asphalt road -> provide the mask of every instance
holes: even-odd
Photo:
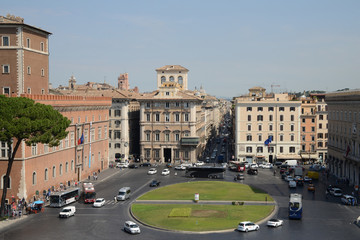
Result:
[[[360,214],[360,207],[343,206],[338,198],[332,197],[328,201],[325,197],[325,189],[323,184],[315,182],[316,190],[315,194],[307,191],[307,186],[299,187],[295,190],[290,190],[286,182],[278,176],[273,177],[272,170],[260,169],[258,175],[245,175],[244,183],[252,185],[267,191],[277,201],[279,210],[274,216],[284,220],[284,226],[277,228],[268,228],[263,222],[260,226],[260,230],[256,232],[242,233],[230,230],[225,232],[201,234],[192,233],[174,232],[153,229],[140,224],[142,234],[131,236],[123,231],[123,225],[126,220],[132,219],[129,212],[130,203],[141,195],[150,190],[149,183],[154,179],[161,181],[161,186],[187,181],[194,181],[194,179],[185,178],[182,172],[178,171],[176,177],[172,169],[170,176],[160,176],[163,167],[159,166],[157,175],[146,175],[149,168],[129,169],[124,170],[100,183],[96,184],[97,196],[104,197],[107,201],[104,207],[96,209],[82,203],[75,203],[77,211],[75,216],[67,219],[58,219],[59,208],[46,208],[44,213],[29,216],[26,220],[19,222],[0,233],[0,239],[24,239],[28,240],[51,239],[67,240],[78,239],[130,239],[173,239],[217,239],[286,239],[299,240],[307,239],[348,240],[359,239],[360,233],[360,228],[352,223]],[[287,220],[287,209],[290,191],[302,193],[304,197],[303,220]],[[121,202],[114,203],[114,197],[122,186],[130,186],[133,192],[132,199]],[[220,181],[233,181],[234,172],[227,171],[225,179]]]

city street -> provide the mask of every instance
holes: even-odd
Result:
[[[123,170],[113,169],[106,170],[109,177],[101,179],[95,185],[98,197],[103,197],[107,200],[105,206],[101,208],[94,208],[90,205],[86,205],[78,202],[74,204],[77,210],[75,216],[65,219],[58,218],[59,208],[46,208],[44,213],[31,215],[25,220],[14,224],[9,228],[1,230],[0,239],[25,239],[29,240],[50,239],[123,239],[131,236],[123,231],[123,225],[126,220],[131,220],[129,209],[131,202],[144,193],[151,190],[149,184],[151,180],[156,179],[160,181],[162,186],[181,182],[198,180],[183,177],[185,171],[176,171],[171,169],[170,176],[162,176],[161,171],[165,166],[159,166],[157,175],[147,175],[148,167],[142,167],[135,169],[127,169]],[[287,208],[290,191],[286,182],[280,178],[279,174],[273,177],[273,171],[268,169],[259,169],[259,175],[245,175],[244,183],[252,185],[269,192],[278,203],[279,210],[274,216],[284,220],[284,226],[277,228],[268,228],[265,223],[260,223],[260,230],[256,232],[244,233],[230,230],[218,233],[209,233],[205,234],[174,232],[153,229],[140,224],[141,234],[131,237],[138,239],[185,239],[219,239],[219,237],[229,239],[295,239],[358,239],[360,228],[352,223],[360,214],[359,207],[344,206],[340,203],[339,198],[331,197],[327,200],[325,196],[325,186],[319,182],[315,182],[316,190],[315,194],[307,191],[307,184],[290,192],[303,193],[303,220],[287,220]],[[132,190],[132,198],[123,202],[115,202],[114,197],[120,188],[128,185]],[[233,181],[234,172],[227,171],[224,181]]]

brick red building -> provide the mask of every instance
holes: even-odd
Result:
[[[108,168],[108,145],[109,147],[108,134],[109,110],[111,106],[111,98],[103,97],[58,96],[56,95],[29,95],[25,94],[21,96],[30,98],[40,103],[50,105],[71,120],[71,124],[67,130],[69,134],[61,143],[58,147],[50,147],[39,143],[35,146],[29,147],[23,142],[16,155],[10,177],[10,183],[6,199],[10,199],[12,195],[17,199],[24,198],[28,200],[34,197],[39,198],[43,197],[43,192],[51,188],[58,189],[60,184],[67,185],[72,185],[89,177],[95,172]],[[2,190],[4,183],[4,178],[6,171],[8,162],[7,149],[6,143],[0,142],[0,169],[1,183],[0,187]],[[83,143],[77,142],[83,134]]]

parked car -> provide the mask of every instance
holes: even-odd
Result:
[[[258,174],[258,170],[257,169],[253,169],[251,168],[249,169],[248,169],[247,173],[251,175],[257,175]]]
[[[333,188],[330,190],[330,194],[334,196],[338,197],[342,196],[342,190],[339,188]]]
[[[341,198],[341,202],[346,205],[356,205],[357,203],[357,202],[356,198],[350,195],[343,195]]]
[[[127,168],[128,167],[128,163],[123,162],[119,162],[116,164],[116,168]]]
[[[267,221],[267,226],[272,227],[278,227],[283,225],[283,220],[277,219],[271,219]]]
[[[250,166],[250,168],[258,168],[259,167],[258,164],[254,163],[253,162]]]
[[[165,176],[170,174],[170,170],[168,169],[163,169],[162,173],[161,174]]]
[[[65,207],[60,211],[59,216],[61,218],[67,218],[71,216],[74,216],[76,211],[76,210],[75,206],[67,206],[69,207]]]
[[[143,162],[145,163],[141,163],[140,166],[145,167],[151,167],[151,164],[147,162]]]
[[[131,164],[127,167],[129,168],[136,169],[138,168],[138,165],[136,164]]]
[[[105,205],[105,199],[103,198],[97,198],[93,204],[93,207],[101,207]]]
[[[153,180],[150,184],[149,186],[152,187],[156,187],[160,185],[160,181],[156,180]]]
[[[266,169],[270,169],[274,167],[273,166],[271,163],[266,163],[262,165],[262,168]]]
[[[198,166],[201,166],[205,164],[203,161],[200,161],[196,162],[197,167]]]
[[[150,168],[148,172],[149,175],[152,175],[157,173],[157,170],[154,168]]]
[[[246,222],[240,222],[237,229],[239,231],[247,232],[250,231],[255,231],[259,230],[260,226],[254,223],[249,221],[244,221]]]
[[[240,174],[242,173],[235,175],[236,180],[244,180],[244,174]]]
[[[138,234],[140,233],[140,229],[138,225],[135,223],[131,221],[126,221],[124,225],[124,231],[132,234]]]

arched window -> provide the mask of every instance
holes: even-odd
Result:
[[[5,188],[4,187],[5,181],[5,173],[1,178],[1,189]],[[9,177],[9,182],[8,180],[7,188],[10,189],[11,187],[11,177]]]
[[[170,76],[169,80],[171,81],[169,82],[174,82],[174,77],[172,76]]]
[[[178,83],[181,85],[183,85],[183,78],[184,77],[180,76],[178,78]]]
[[[52,177],[55,178],[56,176],[56,168],[57,167],[53,166],[52,171]]]
[[[72,160],[71,163],[71,170],[74,170],[74,160]]]
[[[162,76],[161,79],[161,84],[165,82],[166,81],[166,77],[164,76]]]
[[[65,170],[66,174],[68,171],[68,165],[69,165],[67,161],[66,163]]]
[[[32,184],[35,185],[36,185],[36,172],[33,172],[32,177]]]
[[[45,182],[46,181],[48,180],[48,170],[46,167],[44,175]]]
[[[60,164],[59,171],[60,177],[62,174],[63,168],[62,170],[63,166],[64,165]]]

